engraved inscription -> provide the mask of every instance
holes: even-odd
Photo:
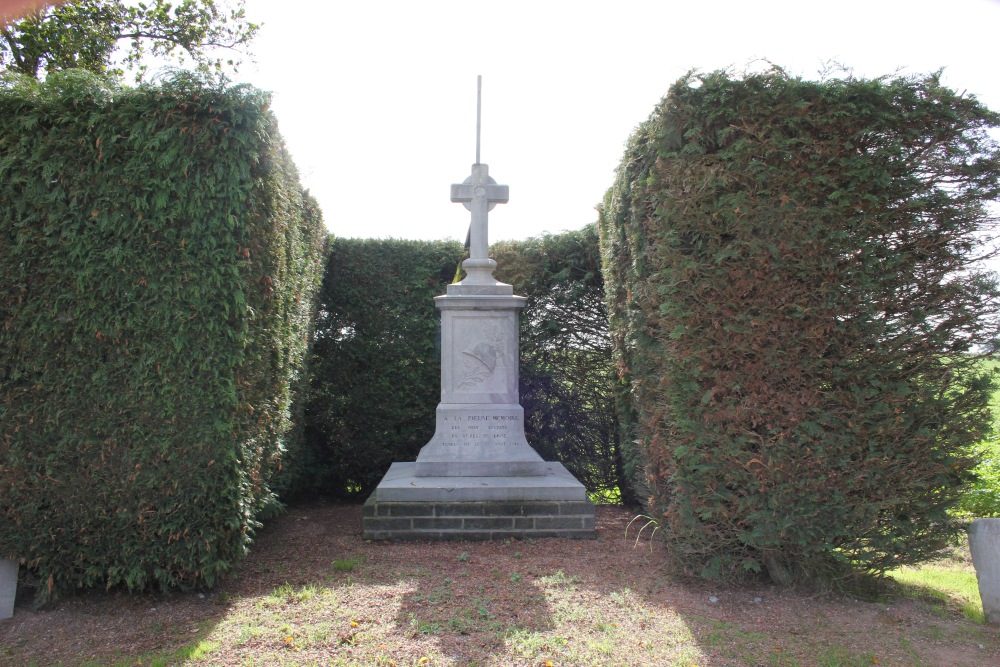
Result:
[[[462,416],[442,416],[439,435],[443,445],[448,446],[477,445],[504,446],[517,446],[522,444],[520,438],[507,439],[511,436],[517,436],[517,427],[512,425],[519,423],[521,418],[517,415],[479,415],[473,414]]]

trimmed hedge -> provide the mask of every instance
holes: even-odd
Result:
[[[976,346],[996,338],[999,290],[993,277],[976,269],[979,233],[991,221],[984,204],[1000,195],[1000,151],[985,131],[1000,124],[999,115],[941,85],[937,77],[807,82],[776,71],[737,78],[719,72],[682,77],[631,139],[599,220],[613,337],[625,387],[636,407],[635,434],[647,466],[651,511],[684,564],[706,576],[736,576],[764,569],[779,583],[820,578],[847,570],[877,572],[926,559],[962,529],[948,512],[966,487],[975,461],[968,448],[988,431],[991,379],[977,364]]]
[[[422,446],[434,435],[436,407],[440,400],[439,316],[432,298],[444,294],[464,253],[460,244],[454,242],[336,239],[333,243],[319,298],[319,308],[311,366],[311,381],[305,424],[307,445],[292,461],[281,482],[290,498],[319,494],[361,500],[372,492],[393,461],[413,461]]]
[[[184,75],[158,86],[123,89],[82,71],[52,73],[45,83],[5,80],[0,90],[0,358],[0,555],[18,558],[43,582],[42,598],[81,587],[124,585],[130,589],[211,586],[245,554],[261,511],[275,500],[268,484],[279,462],[295,384],[300,381],[326,239],[317,205],[301,189],[268,109],[269,95],[250,87],[214,87]]]

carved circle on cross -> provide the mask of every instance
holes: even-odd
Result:
[[[474,194],[477,198],[486,196],[486,190],[483,185],[479,185],[474,188]],[[485,183],[487,185],[496,185],[497,181],[492,176],[487,176]],[[496,206],[498,202],[495,201],[489,202],[487,210],[491,212]],[[469,175],[463,182],[464,185],[468,185],[473,183],[473,177]],[[470,211],[472,210],[472,202],[462,202],[465,208]]]

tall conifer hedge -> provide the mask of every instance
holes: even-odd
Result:
[[[0,556],[18,558],[42,581],[45,595],[80,587],[125,585],[130,588],[212,585],[245,553],[261,510],[274,499],[268,484],[279,462],[295,385],[300,381],[326,239],[318,208],[301,189],[268,109],[268,94],[249,87],[218,88],[182,76],[158,86],[120,89],[82,71],[51,74],[45,83],[5,81],[0,88],[0,417]]]
[[[305,418],[306,445],[294,458],[280,480],[292,496],[324,495],[361,500],[371,493],[393,461],[411,461],[434,434],[436,406],[440,400],[440,318],[432,298],[444,294],[464,253],[459,243],[364,239],[334,239],[320,292],[315,342],[311,359],[311,380]]]
[[[1000,151],[986,133],[1000,118],[973,99],[943,87],[937,77],[810,82],[772,72],[736,78],[719,72],[682,77],[632,138],[599,218],[607,295],[622,384],[637,410],[633,433],[647,466],[651,507],[683,563],[707,576],[729,576],[763,569],[782,583],[848,569],[877,572],[926,558],[961,528],[947,513],[967,483],[974,462],[967,448],[988,430],[991,380],[978,371],[976,345],[996,337],[999,288],[975,263],[982,229],[995,221],[984,206],[1000,194]]]

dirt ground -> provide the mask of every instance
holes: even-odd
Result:
[[[596,540],[543,539],[522,541],[423,543],[370,543],[361,539],[361,507],[320,504],[294,508],[261,530],[253,552],[232,578],[212,591],[164,594],[88,593],[33,611],[30,598],[19,600],[13,619],[0,622],[0,664],[7,667],[65,665],[335,665],[432,666],[687,665],[691,667],[726,667],[768,665],[914,665],[983,667],[1000,664],[1000,632],[967,620],[943,603],[901,596],[862,601],[845,596],[813,595],[769,586],[722,588],[707,582],[679,580],[667,574],[662,548],[625,531],[632,514],[619,507],[598,507]]]

